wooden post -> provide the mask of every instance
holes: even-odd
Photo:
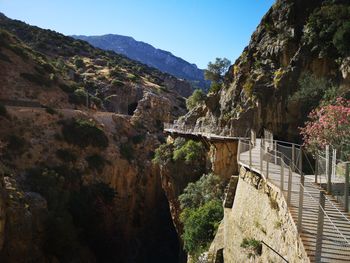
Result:
[[[284,162],[281,157],[281,166],[280,177],[281,175],[280,180],[280,187],[282,193],[284,190]]]
[[[344,192],[344,208],[345,212],[348,212],[349,210],[349,176],[350,166],[349,168],[350,163],[348,162],[346,162],[345,165],[346,165],[345,170],[345,175]]]
[[[317,262],[321,262],[322,248],[323,231],[324,219],[324,212],[323,212],[325,205],[325,195],[324,191],[320,191],[319,204],[318,220],[317,227],[316,246],[315,257],[315,261]]]
[[[292,158],[290,168],[291,166],[293,173],[295,170],[295,146],[296,145],[292,144]]]
[[[250,141],[249,143],[249,163],[250,171],[252,168],[252,146]]]
[[[292,184],[292,171],[290,167],[289,167],[288,184],[288,188],[287,201],[287,205],[290,206],[291,200]]]
[[[303,207],[304,189],[304,183],[305,179],[303,174],[301,174],[300,181],[299,201],[298,216],[298,221],[297,226],[299,234],[300,233],[302,232],[302,225]]]
[[[329,145],[327,145],[326,148],[326,167],[327,183],[327,190],[328,194],[331,194],[332,190],[332,186],[331,177],[332,173],[331,164],[331,157]]]

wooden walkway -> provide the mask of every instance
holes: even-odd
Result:
[[[319,212],[320,208],[319,202],[321,187],[313,182],[315,176],[305,176],[305,182],[304,187],[300,187],[301,178],[300,174],[293,172],[290,177],[288,168],[285,166],[283,180],[283,193],[288,203],[288,190],[289,178],[292,178],[290,183],[291,191],[289,209],[296,226],[298,225],[298,219],[300,199],[301,195],[303,200],[302,211],[302,221],[300,235],[302,241],[311,262],[316,262],[315,254]],[[322,235],[321,260],[317,262],[350,262],[350,216],[345,212],[340,204],[336,202],[332,196],[326,196],[325,203],[325,207],[323,212],[324,218],[323,237]],[[281,171],[282,167],[271,158],[268,164],[269,173],[266,172],[267,165],[266,156],[263,161],[263,168],[261,171],[261,158],[260,139],[257,139],[256,144],[251,151],[251,159],[248,151],[244,151],[239,154],[239,164],[262,175],[266,181],[281,189]],[[299,192],[305,192],[302,194]]]

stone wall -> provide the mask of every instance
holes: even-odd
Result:
[[[286,201],[277,188],[266,183],[260,176],[241,167],[240,176],[232,208],[225,208],[225,215],[222,224],[224,224],[224,263],[239,262],[284,262],[276,253],[262,244],[262,251],[261,255],[249,255],[252,251],[242,248],[241,245],[244,238],[263,241],[279,253],[290,262],[309,262],[307,256],[300,239],[298,236],[296,227],[287,208]]]

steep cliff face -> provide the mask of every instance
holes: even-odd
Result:
[[[347,1],[323,1],[319,0],[305,1],[278,0],[266,14],[252,36],[249,44],[227,73],[224,87],[216,94],[209,94],[204,106],[199,106],[183,118],[180,122],[195,125],[197,127],[206,126],[217,132],[245,135],[249,128],[253,128],[259,132],[264,128],[272,130],[277,136],[292,139],[298,136],[298,127],[302,125],[309,110],[303,101],[294,101],[289,98],[297,91],[301,89],[299,81],[303,74],[310,74],[331,81],[333,85],[346,92],[350,89],[348,75],[348,52],[342,52],[336,41],[338,32],[344,45],[347,41],[345,37],[347,30],[342,28],[347,21],[349,4]],[[332,25],[327,28],[323,32],[322,25]]]
[[[161,186],[160,172],[152,166],[151,160],[155,149],[163,141],[162,124],[185,113],[184,98],[175,91],[189,85],[172,77],[118,55],[95,49],[84,42],[80,42],[48,30],[44,30],[11,20],[1,15],[0,48],[0,175],[0,262],[44,262],[48,261],[63,262],[73,261],[92,262],[177,262],[179,245],[164,192]]]

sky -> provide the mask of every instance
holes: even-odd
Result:
[[[249,43],[250,37],[258,25],[263,16],[276,0],[98,0],[0,0],[0,12],[11,18],[21,20],[29,24],[57,31],[66,35],[92,35],[115,34],[130,36],[137,40],[148,43],[158,48],[172,52],[176,56],[181,57],[191,63],[195,63],[199,68],[206,68],[209,61],[213,61],[217,57],[225,57],[234,62]]]

